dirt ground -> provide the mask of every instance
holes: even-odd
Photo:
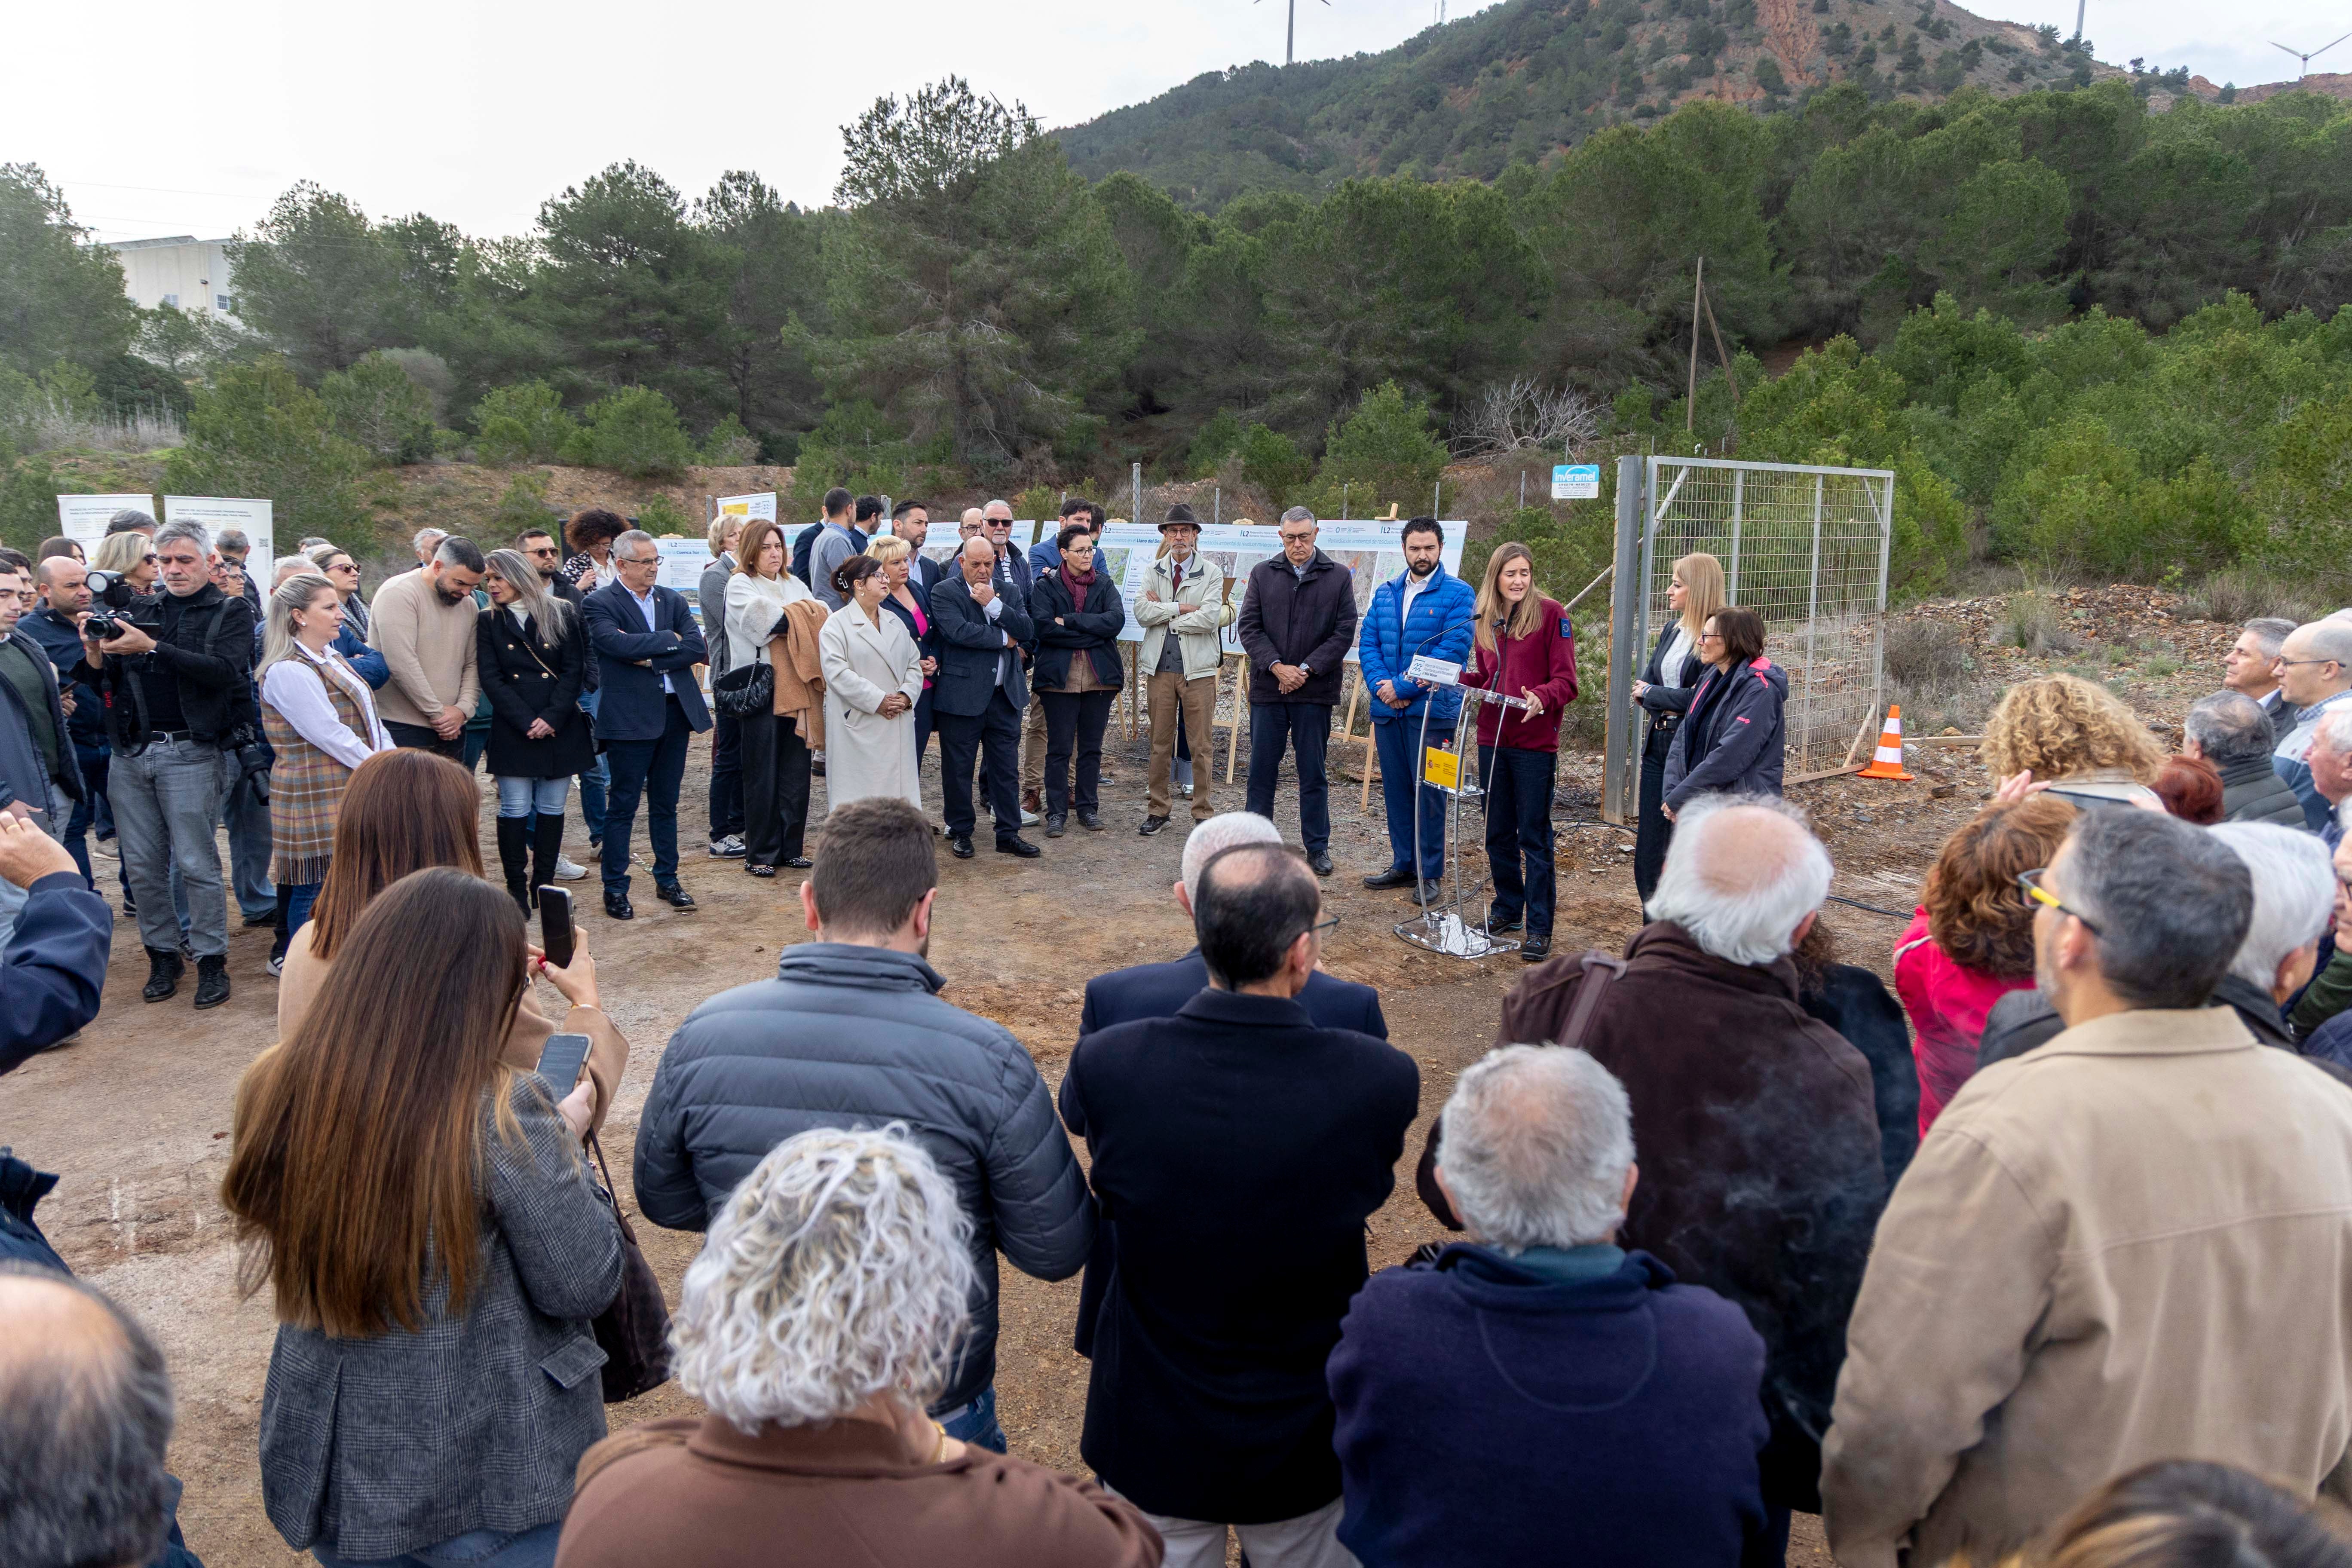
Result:
[[[232,1002],[200,1017],[189,1010],[190,985],[165,1005],[142,1005],[143,963],[134,925],[119,920],[106,1007],[78,1042],[0,1079],[0,1139],[61,1181],[38,1216],[68,1262],[143,1319],[168,1354],[182,1404],[172,1460],[186,1489],[179,1514],[192,1546],[214,1568],[255,1568],[293,1560],[262,1514],[256,1430],[273,1327],[267,1300],[236,1295],[234,1246],[217,1197],[238,1073],[274,1037],[274,984],[264,970],[270,933],[231,926]],[[931,961],[949,977],[948,1000],[1002,1022],[1022,1037],[1050,1083],[1057,1083],[1074,1041],[1085,979],[1104,970],[1179,954],[1192,939],[1170,896],[1182,846],[1181,825],[1142,839],[1144,746],[1113,731],[1102,835],[1074,831],[1026,863],[983,852],[970,863],[944,857]],[[697,743],[681,814],[683,879],[701,907],[682,914],[641,897],[637,921],[616,925],[597,911],[593,882],[582,885],[583,936],[598,963],[606,1009],[634,1046],[606,1142],[625,1195],[635,1120],[664,1041],[687,1011],[717,990],[772,974],[779,948],[807,938],[790,876],[764,883],[702,853],[707,750]],[[1392,1039],[1423,1067],[1423,1121],[1409,1136],[1396,1194],[1370,1223],[1373,1266],[1394,1265],[1436,1230],[1412,1194],[1410,1157],[1457,1072],[1492,1045],[1496,1003],[1523,968],[1512,954],[1473,963],[1412,949],[1391,933],[1410,904],[1360,883],[1388,862],[1381,808],[1360,814],[1356,784],[1335,778],[1330,911],[1343,917],[1327,949],[1334,973],[1381,986]],[[1989,783],[1968,750],[1916,748],[1911,784],[1840,779],[1798,786],[1791,796],[1812,813],[1838,868],[1833,892],[1889,913],[1834,903],[1828,913],[1847,960],[1887,973],[1890,947],[1916,900],[1918,879],[1944,837],[1976,809]],[[1069,1348],[1078,1282],[1045,1285],[1005,1269],[998,1384],[1002,1419],[1016,1454],[1076,1471],[1087,1367]],[[1599,758],[1564,756],[1558,805],[1560,899],[1556,947],[1618,949],[1640,922],[1629,867],[1632,836],[1595,821]],[[2188,698],[2216,686],[2223,627],[2178,625],[2168,635],[2186,668],[2126,691],[2150,719],[2176,725]],[[640,1225],[639,1236],[672,1297],[698,1238]],[[1981,644],[1982,609],[1948,605],[1918,613],[1964,626],[2004,679],[2058,661],[2006,661]],[[611,1413],[614,1426],[694,1409],[673,1384]],[[1800,1518],[1789,1561],[1826,1564],[1816,1520]],[[2145,611],[2146,590],[2133,590],[2097,618]],[[1276,816],[1295,833],[1295,792],[1285,779]],[[1220,808],[1241,805],[1241,784],[1219,781]],[[112,861],[100,859],[101,883],[112,893]],[[571,851],[587,859],[575,816]],[[1350,750],[1334,742],[1335,774]]]

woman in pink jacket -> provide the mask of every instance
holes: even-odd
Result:
[[[2018,873],[2049,866],[2075,816],[2075,807],[2051,795],[2036,795],[1988,807],[1948,839],[1927,876],[1924,902],[1894,949],[1896,991],[1911,1021],[1919,1085],[1919,1130],[1921,1137],[1977,1068],[1977,1052],[1988,1012],[2002,994],[2035,984],[2032,904],[2016,886]]]
[[[1496,888],[1486,928],[1491,934],[1525,928],[1520,956],[1532,963],[1549,955],[1556,898],[1551,804],[1561,718],[1578,692],[1572,626],[1563,606],[1534,589],[1532,555],[1524,544],[1506,542],[1490,555],[1475,601],[1472,648],[1461,681],[1526,700],[1525,709],[1481,703],[1478,717],[1478,778],[1487,790],[1486,842]]]

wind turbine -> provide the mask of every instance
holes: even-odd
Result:
[[[1295,48],[1296,0],[1287,0],[1288,18],[1286,36],[1286,67],[1295,62]],[[1331,0],[1322,0],[1328,6]],[[1253,0],[1254,5],[1260,0]]]
[[[2273,41],[2273,46],[2297,58],[2301,65],[2300,77],[2308,74],[2309,60],[2352,37],[2352,33],[2347,33],[2328,44],[2308,52],[2299,51]]]

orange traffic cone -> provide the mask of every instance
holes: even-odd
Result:
[[[1859,773],[1858,777],[1909,782],[1915,778],[1903,766],[1902,735],[1899,703],[1889,706],[1886,721],[1878,742],[1873,762]]]

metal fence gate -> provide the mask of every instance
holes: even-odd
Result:
[[[1646,729],[1633,707],[1629,689],[1669,616],[1667,593],[1675,561],[1696,551],[1715,554],[1723,563],[1728,601],[1758,611],[1766,622],[1769,657],[1789,673],[1785,714],[1786,773],[1790,779],[1842,767],[1878,715],[1883,686],[1883,631],[1895,479],[1892,471],[1663,457],[1621,458],[1603,814],[1612,821],[1632,823],[1637,813],[1640,750]]]

